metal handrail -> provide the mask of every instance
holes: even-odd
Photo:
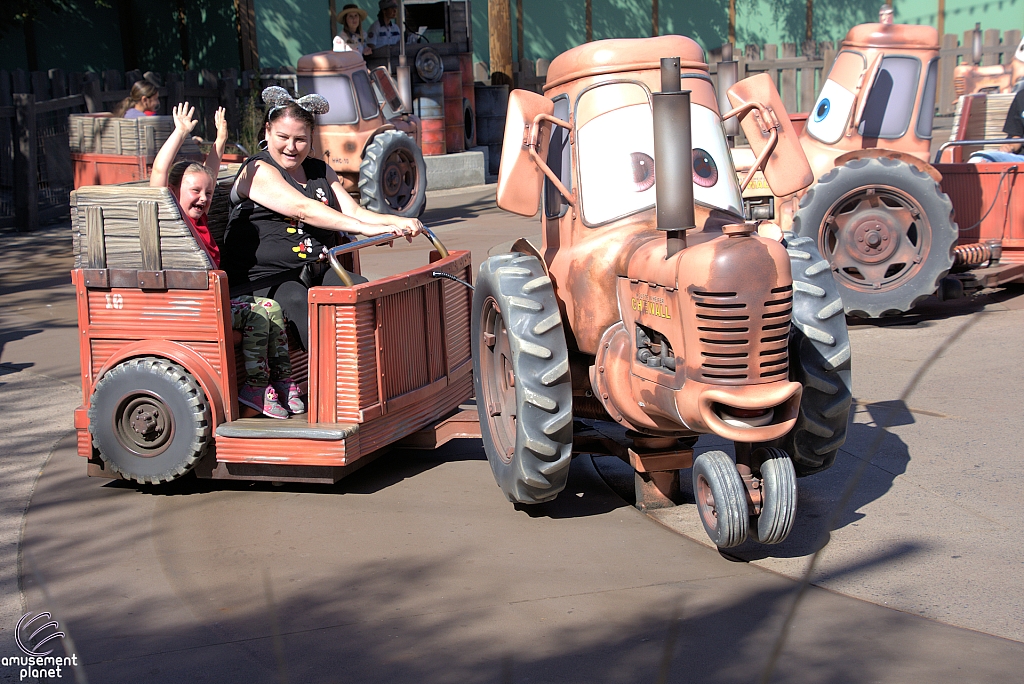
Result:
[[[942,143],[933,160],[933,164],[941,163],[941,157],[943,153],[947,148],[957,146],[979,145],[983,146],[990,145],[1001,145],[1014,143],[1019,145],[1024,144],[1024,138],[1008,138],[1004,139],[976,140],[961,140],[949,141]]]
[[[367,247],[389,243],[404,236],[401,235],[390,233],[362,239],[358,241],[334,247],[328,250],[328,259],[332,268],[346,287],[354,284],[348,273],[341,265],[338,259],[339,256]],[[443,260],[450,254],[436,235],[424,225],[421,232],[432,244]]]

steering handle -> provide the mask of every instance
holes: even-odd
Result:
[[[363,239],[358,241],[335,247],[328,250],[328,259],[332,268],[344,285],[349,286],[354,285],[348,273],[341,265],[339,261],[340,256],[363,248],[392,242],[403,236],[393,233],[389,233]],[[436,235],[424,225],[421,232],[431,243],[443,259],[450,254]]]

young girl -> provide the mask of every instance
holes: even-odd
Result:
[[[114,113],[117,116],[131,119],[149,115],[154,115],[159,108],[159,99],[157,87],[149,81],[141,80],[134,83],[127,98],[120,102]]]
[[[241,330],[246,379],[238,393],[239,402],[273,418],[287,418],[290,413],[303,413],[305,409],[298,386],[292,379],[285,323],[281,308],[274,300],[260,297],[243,296],[231,299],[232,327]],[[217,139],[204,165],[187,161],[171,164],[184,140],[189,136],[197,123],[193,118],[194,109],[186,103],[175,106],[173,112],[175,128],[155,158],[150,183],[154,187],[168,186],[192,224],[195,234],[207,252],[216,268],[220,268],[220,252],[207,227],[207,215],[214,191],[215,178],[227,139],[227,126],[222,107],[216,113]],[[279,401],[283,395],[287,408]]]
[[[362,27],[362,22],[368,17],[366,12],[353,4],[346,4],[337,17],[337,21],[340,25],[339,34],[334,38],[333,47],[335,52],[353,51],[365,55],[373,52],[366,44],[366,39]]]

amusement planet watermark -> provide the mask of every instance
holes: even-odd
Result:
[[[42,679],[61,679],[67,668],[78,666],[77,655],[52,656],[57,641],[65,637],[65,633],[61,631],[59,623],[52,619],[51,613],[43,611],[35,614],[31,612],[25,614],[18,622],[15,637],[18,646],[23,654],[0,657],[0,666],[19,668],[19,682],[29,678]]]

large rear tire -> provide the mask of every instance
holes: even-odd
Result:
[[[189,471],[205,454],[211,440],[211,414],[209,405],[199,383],[181,366],[160,358],[146,357],[129,360],[117,365],[102,377],[93,391],[89,408],[90,430],[100,456],[112,470],[127,479],[142,483],[158,484],[175,480]]]
[[[789,344],[790,380],[803,384],[803,392],[796,424],[790,432],[774,444],[792,456],[797,476],[806,476],[830,467],[845,440],[852,401],[851,368],[851,347],[842,303],[828,263],[817,250],[813,239],[786,233],[786,247],[789,255],[794,284],[791,334]]]
[[[566,343],[557,301],[550,281],[537,257],[514,253],[491,257],[481,265],[474,292],[472,318],[472,349],[474,380],[483,444],[497,484],[509,500],[527,505],[552,500],[565,487],[572,454],[572,394]]]
[[[389,130],[378,134],[366,148],[360,168],[358,185],[361,205],[374,212],[414,218],[421,215],[425,206],[426,170],[422,153],[410,136],[398,130]]]
[[[793,230],[797,235],[814,239],[820,252],[830,262],[847,314],[864,317],[875,317],[908,311],[920,300],[934,293],[952,266],[953,254],[959,231],[953,220],[953,204],[930,175],[902,161],[883,157],[853,160],[826,173],[803,197],[793,220]]]

